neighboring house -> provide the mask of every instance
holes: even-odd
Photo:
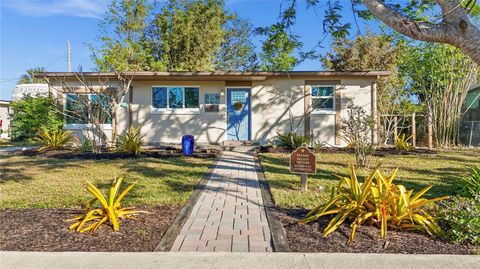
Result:
[[[9,137],[10,125],[10,109],[9,104],[10,106],[10,101],[2,100],[0,100],[0,138],[7,138]]]
[[[475,120],[480,120],[480,84],[474,84],[470,89],[467,94],[464,109],[468,111],[465,112],[469,113],[478,114],[476,118],[478,118]],[[474,111],[475,112],[470,112],[470,111]]]
[[[49,89],[48,84],[42,83],[32,83],[28,84],[18,84],[16,85],[12,96],[12,100],[15,101],[19,100],[28,95],[33,97],[40,96],[44,96],[48,95],[49,91]]]
[[[295,121],[294,126],[297,133],[311,135],[315,141],[326,142],[331,145],[346,145],[340,139],[339,127],[341,118],[346,116],[346,105],[351,102],[362,107],[369,113],[376,113],[376,81],[379,76],[384,76],[390,73],[382,71],[354,72],[326,72],[292,71],[290,72],[140,72],[130,73],[133,77],[132,87],[123,105],[118,108],[118,133],[122,133],[131,124],[139,126],[146,142],[150,144],[180,143],[182,136],[187,134],[195,136],[196,142],[214,144],[225,143],[231,141],[249,141],[253,143],[264,144],[276,136],[277,132],[284,133],[290,131],[290,118]],[[82,85],[74,73],[58,72],[37,73],[35,77],[43,77],[50,82],[50,90],[54,92],[68,85],[81,91]],[[91,73],[80,74],[89,84],[101,86],[107,80],[111,83],[118,77],[113,73]],[[65,129],[74,130],[77,134],[84,133],[88,125],[70,121],[65,123]],[[74,109],[68,98],[64,98],[65,108]]]

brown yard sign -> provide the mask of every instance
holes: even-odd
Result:
[[[316,155],[310,151],[307,147],[302,146],[296,149],[290,156],[290,172],[298,174],[308,174],[312,175],[316,174]]]

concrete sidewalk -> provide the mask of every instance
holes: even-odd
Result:
[[[321,253],[313,254],[291,253],[211,253],[177,252],[131,253],[107,252],[103,253],[69,252],[0,252],[0,269],[25,269],[32,268],[45,269],[66,268],[70,269],[83,268],[96,268],[109,269],[132,268],[136,269],[157,268],[247,268],[251,269],[256,268],[302,268],[320,268],[324,269],[333,268],[373,269],[399,268],[404,269],[413,268],[417,269],[448,268],[476,269],[480,268],[480,256],[434,255],[379,254]]]

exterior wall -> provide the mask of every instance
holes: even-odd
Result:
[[[141,132],[144,136],[145,142],[150,144],[173,143],[177,144],[181,142],[181,137],[186,134],[193,135],[198,143],[218,144],[226,140],[226,89],[230,87],[225,85],[225,81],[133,81],[132,86],[131,115],[129,115],[127,106],[120,106],[117,112],[118,118],[117,130],[119,134],[128,129],[130,122],[137,126],[141,125]],[[362,77],[321,77],[297,77],[290,80],[284,76],[280,78],[269,78],[264,81],[253,81],[251,88],[251,137],[254,142],[265,144],[276,136],[278,132],[282,133],[290,131],[290,112],[294,119],[293,128],[297,133],[304,134],[304,130],[308,128],[304,123],[305,99],[305,81],[310,80],[341,80],[340,95],[341,117],[346,117],[346,106],[351,102],[361,106],[369,113],[371,112],[371,87],[373,79]],[[165,112],[152,111],[152,86],[196,86],[200,88],[199,96],[200,108],[199,113]],[[309,119],[309,133],[316,142],[326,142],[330,145],[335,145],[335,111],[329,113],[311,114]],[[219,112],[204,112],[204,95],[211,92],[220,94]],[[86,134],[85,129],[74,128],[66,125],[67,129],[74,130],[77,135],[81,136]],[[285,101],[285,97],[293,102],[289,111],[289,104]],[[127,95],[125,103],[129,102]],[[339,146],[344,146],[343,141]]]
[[[2,126],[0,129],[0,133],[1,138],[6,137],[7,137],[10,125],[10,121],[9,108],[8,104],[0,104],[0,118],[2,121]]]
[[[196,142],[214,144],[223,142],[226,138],[226,116],[225,95],[224,91],[225,87],[225,82],[197,82],[185,81],[181,82],[167,81],[157,82],[135,82],[133,86],[132,119],[135,126],[142,124],[141,132],[145,137],[146,143],[180,143],[183,135],[193,135]],[[156,112],[152,111],[152,86],[198,86],[200,89],[199,94],[200,110],[198,114],[188,114],[165,112]],[[219,112],[205,112],[203,107],[204,103],[204,93],[211,92],[220,93],[220,99]]]

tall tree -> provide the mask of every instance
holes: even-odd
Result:
[[[25,74],[21,75],[20,79],[18,80],[17,84],[39,83],[44,83],[44,80],[40,78],[35,78],[33,75],[33,73],[39,73],[46,72],[46,69],[43,67],[33,67],[35,68],[28,69]]]
[[[460,120],[462,116],[462,108],[468,91],[478,75],[480,71],[478,65],[472,60],[463,54],[461,50],[449,45],[427,43],[420,46],[411,47],[406,53],[407,57],[400,67],[400,70],[406,78],[408,78],[409,91],[418,98],[421,102],[426,104],[429,121],[433,126],[433,133],[437,146],[448,147],[459,143],[459,136]]]
[[[166,70],[171,71],[205,71],[214,70],[214,66],[213,61],[224,39],[225,33],[223,26],[227,20],[227,14],[224,8],[224,4],[223,0],[191,0],[185,1],[171,0],[165,5],[160,7],[160,10],[154,14],[154,19],[148,30],[151,49],[157,67],[162,67]]]
[[[149,13],[150,7],[148,0],[112,0],[108,7],[105,17],[99,25],[101,34],[100,38],[101,44],[100,48],[92,48],[93,55],[93,59],[100,71],[129,71],[150,70],[149,64],[151,56],[145,43],[144,33],[146,26],[146,21]]]
[[[215,70],[232,71],[238,70],[243,71],[252,71],[257,69],[257,57],[253,43],[251,41],[251,36],[253,31],[251,23],[247,20],[240,18],[237,14],[232,14],[224,26],[225,36],[220,48],[215,57],[214,62]]]
[[[266,37],[262,44],[262,51],[260,54],[261,64],[260,69],[267,71],[285,71],[292,70],[302,60],[299,54],[299,52],[303,45],[299,40],[299,36],[295,34],[291,31],[291,27],[294,25],[296,17],[296,1],[292,1],[291,5],[281,11],[280,20],[272,25],[265,27],[259,27],[255,29],[256,34],[261,35]]]

